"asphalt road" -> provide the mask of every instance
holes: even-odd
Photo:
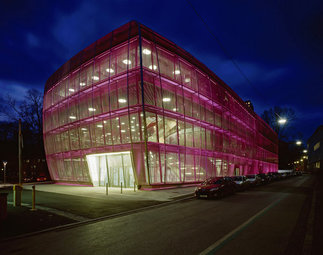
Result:
[[[311,205],[313,176],[301,176],[263,186],[219,200],[188,200],[120,217],[64,229],[49,232],[11,241],[0,243],[0,253],[4,255],[9,254],[92,254],[209,254],[294,254],[302,254],[305,248],[303,244],[308,234],[308,216],[311,212]]]

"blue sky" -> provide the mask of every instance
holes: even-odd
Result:
[[[43,92],[45,82],[51,74],[70,58],[93,42],[131,20],[137,20],[175,43],[189,52],[213,71],[229,85],[244,100],[251,99],[258,114],[275,105],[289,107],[295,110],[297,118],[292,124],[307,138],[313,133],[317,126],[323,124],[323,46],[323,8],[322,1],[315,0],[303,1],[298,0],[244,1],[208,1],[189,0],[253,84],[248,84],[216,42],[186,0],[170,1],[132,1],[122,0],[100,1],[61,1],[18,0],[14,1],[1,1],[0,6],[2,13],[0,20],[1,35],[0,46],[1,51],[0,72],[0,87],[3,96],[10,95],[21,101],[29,88],[35,88]]]

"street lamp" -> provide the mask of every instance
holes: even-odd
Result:
[[[297,142],[296,140],[296,145],[301,145],[302,143],[299,139]]]
[[[6,169],[7,161],[4,160],[3,162],[4,168],[4,184],[6,184]]]
[[[303,150],[303,153],[307,153],[307,150]]]
[[[287,121],[287,119],[285,118],[280,117],[278,120],[278,122],[280,125],[284,125]]]

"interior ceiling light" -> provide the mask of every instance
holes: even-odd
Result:
[[[106,72],[110,73],[114,73],[114,70],[110,68],[108,68],[107,67]]]
[[[120,103],[126,103],[128,101],[125,99],[121,98],[117,101]]]
[[[102,128],[104,126],[100,124],[98,125],[97,126],[97,127]]]
[[[175,72],[173,72],[177,75],[180,74],[180,70],[175,70]]]
[[[185,80],[184,81],[188,83],[189,82],[192,80],[189,78],[185,78]]]
[[[100,79],[99,78],[98,76],[92,76],[92,79],[96,81]]]
[[[172,100],[169,98],[163,98],[162,101],[165,102],[170,102]]]
[[[68,90],[71,92],[75,92],[75,90],[71,88]]]
[[[90,108],[92,107],[88,108],[88,110],[92,112],[97,110],[94,108]]]
[[[80,86],[85,86],[87,84],[84,82],[80,82]]]
[[[157,66],[155,65],[149,65],[149,69],[153,70],[157,70]]]
[[[127,65],[130,65],[131,64],[131,60],[126,59],[125,58],[122,62]]]
[[[150,53],[152,52],[148,49],[143,49],[143,54],[148,55],[152,54]]]
[[[69,116],[70,119],[76,119],[76,116]]]

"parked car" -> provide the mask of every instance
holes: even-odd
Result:
[[[195,196],[198,198],[220,198],[226,195],[233,194],[236,190],[236,185],[233,181],[226,177],[214,177],[206,180],[197,187],[195,191]]]
[[[269,171],[268,176],[270,176],[272,182],[273,181],[281,180],[281,177],[279,173],[277,172],[270,172]]]
[[[250,181],[245,177],[247,176],[235,176],[231,177],[236,184],[238,192],[239,191],[243,191],[249,188],[251,184],[250,185]]]
[[[247,180],[250,182],[251,186],[256,186],[261,184],[261,180],[259,176],[255,174],[249,174],[251,175],[246,175]]]
[[[44,176],[40,176],[36,178],[37,182],[40,182],[48,180],[46,179],[48,178]]]
[[[259,173],[261,174],[258,174],[259,179],[260,177],[261,183],[262,184],[268,184],[270,182],[270,178],[267,174],[263,173]]]

